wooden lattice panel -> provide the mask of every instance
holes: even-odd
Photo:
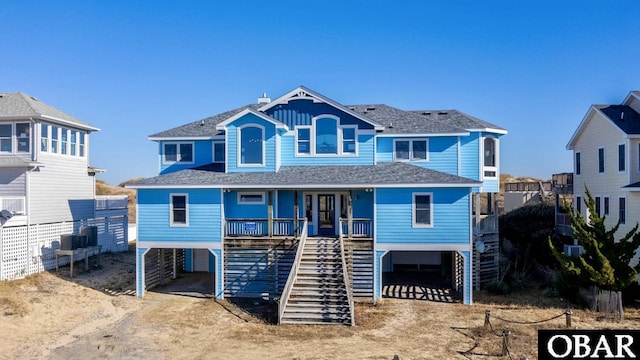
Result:
[[[29,270],[27,262],[28,251],[27,230],[26,226],[14,227],[2,228],[2,272],[0,280],[14,279],[23,277],[29,274],[28,271]]]

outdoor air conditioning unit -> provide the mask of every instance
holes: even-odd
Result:
[[[564,254],[573,257],[577,257],[581,256],[584,252],[584,248],[582,246],[578,245],[564,245]]]

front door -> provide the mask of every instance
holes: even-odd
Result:
[[[325,235],[336,235],[335,226],[335,194],[318,194],[318,234]]]

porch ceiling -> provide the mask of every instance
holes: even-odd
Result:
[[[343,166],[282,166],[278,172],[266,173],[225,173],[216,170],[215,166],[204,166],[192,169],[183,170],[146,179],[127,185],[127,187],[138,188],[171,187],[215,187],[258,188],[343,188],[366,187],[404,187],[421,186],[472,187],[482,184],[473,180],[404,163],[394,163],[380,163],[375,165]]]

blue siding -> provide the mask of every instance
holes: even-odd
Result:
[[[464,260],[463,259],[464,265],[464,273],[463,277],[464,281],[463,288],[463,303],[467,305],[472,304],[472,279],[473,277],[471,263],[471,255],[470,251],[462,251],[458,252],[463,256]]]
[[[185,249],[185,271],[190,272],[194,271],[193,270],[193,250],[191,249]]]
[[[293,204],[294,196],[294,192],[287,190],[278,191],[277,200],[278,198],[277,211],[277,218],[294,218],[294,208]],[[301,196],[299,194],[299,199]],[[299,205],[301,203],[299,200]]]
[[[231,173],[240,172],[250,173],[251,172],[276,172],[276,132],[275,125],[253,114],[248,114],[227,125],[226,132],[227,154],[226,155],[227,172]],[[238,143],[238,128],[250,124],[256,124],[265,127],[265,166],[251,167],[242,166],[238,167],[239,152]]]
[[[374,136],[372,135],[358,135],[358,155],[329,155],[316,156],[310,155],[305,155],[295,156],[295,135],[282,136],[281,147],[282,166],[317,165],[374,165]]]
[[[362,190],[353,190],[352,194],[353,218],[364,218],[373,219],[373,192],[366,192]]]
[[[211,163],[213,160],[213,146],[211,140],[197,140],[195,141],[184,141],[186,142],[194,142],[194,163],[184,164],[179,163],[167,164],[163,164],[162,160],[163,158],[163,143],[174,143],[180,141],[159,141],[159,148],[160,174],[164,174],[173,172],[184,169],[191,168]]]
[[[268,216],[268,191],[261,191],[245,190],[248,192],[264,192],[264,204],[238,204],[238,192],[234,191],[224,193],[224,206],[225,218],[257,218],[266,219]],[[245,192],[245,191],[240,191],[240,193]]]
[[[286,104],[277,105],[266,111],[268,115],[286,124],[292,130],[298,125],[312,125],[312,117],[325,114],[330,114],[339,117],[341,125],[357,125],[361,129],[373,129],[373,126],[325,103],[315,103],[310,100],[293,100]]]
[[[458,160],[457,137],[429,137],[428,142],[429,161],[412,161],[410,164],[454,175],[458,175]],[[377,139],[377,162],[390,162],[394,161],[393,156],[393,146],[394,138],[382,137]]]
[[[470,136],[461,137],[461,148],[460,152],[461,162],[460,176],[476,180],[480,180],[479,176],[480,174],[480,154],[479,133],[471,133]]]
[[[377,243],[431,243],[454,244],[470,244],[470,188],[413,188],[411,189],[376,189],[377,212],[375,224]],[[433,192],[433,228],[413,228],[412,197],[413,192]]]
[[[219,189],[138,189],[138,235],[139,241],[178,241],[221,242],[221,198]],[[170,227],[170,197],[170,193],[188,193],[188,218],[189,226],[183,227]]]

